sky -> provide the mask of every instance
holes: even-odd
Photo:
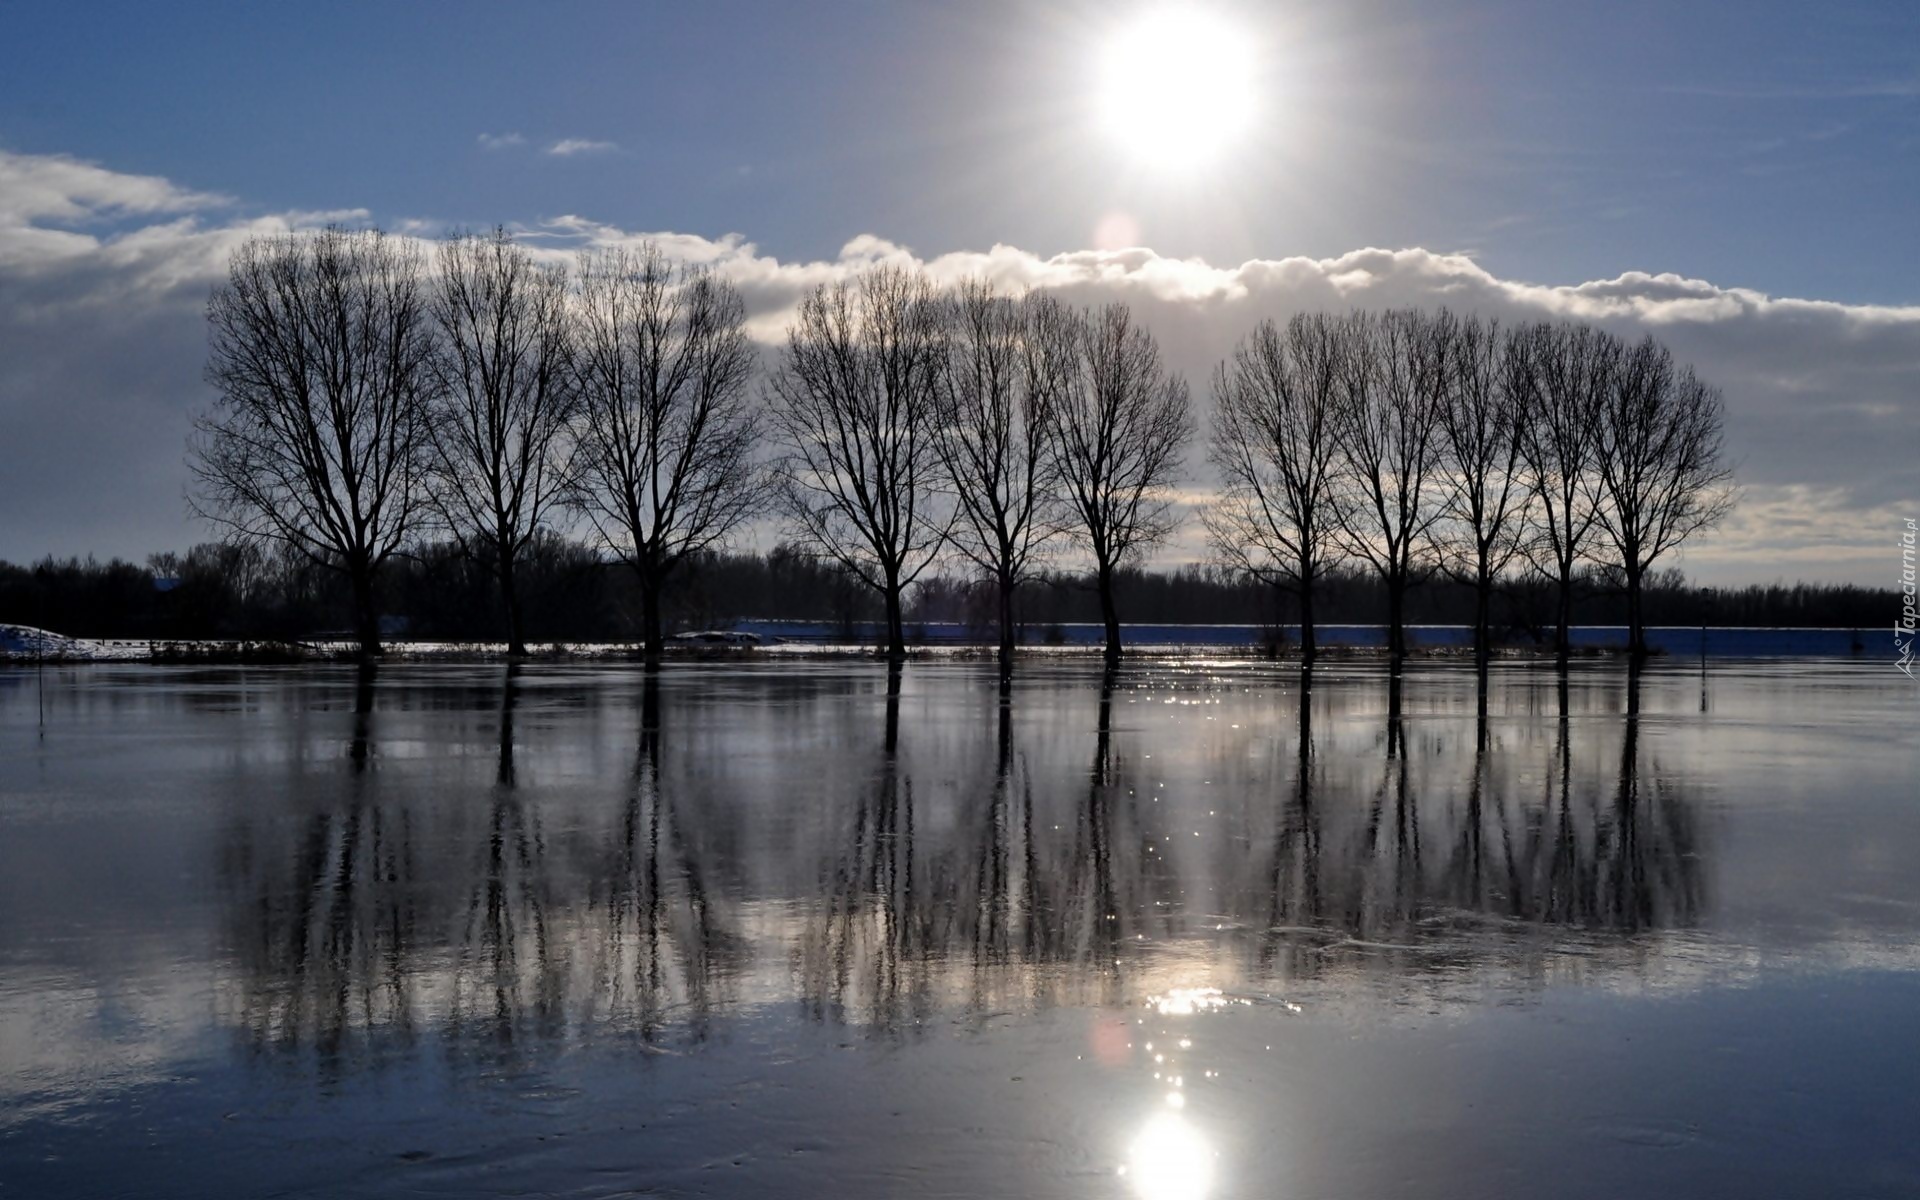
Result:
[[[769,342],[803,289],[886,257],[1139,307],[1206,409],[1207,371],[1256,320],[1309,308],[1445,303],[1517,319],[1576,315],[1631,334],[1651,330],[1725,391],[1743,504],[1725,530],[1687,552],[1687,570],[1720,583],[1803,577],[1887,583],[1902,521],[1920,507],[1913,435],[1920,383],[1920,9],[1909,3],[1500,3],[1457,0],[1236,3],[821,3],[799,4],[25,5],[8,8],[0,48],[0,557],[143,555],[211,537],[187,515],[182,454],[193,411],[205,406],[203,303],[232,247],[251,232],[346,220],[428,237],[501,223],[555,250],[657,236],[671,251],[713,262],[740,283]],[[1245,119],[1209,156],[1172,167],[1116,134],[1101,71],[1126,31],[1168,9],[1200,13],[1248,75]],[[1197,449],[1187,471],[1196,500],[1211,484]],[[1173,559],[1199,556],[1197,536],[1168,548]]]

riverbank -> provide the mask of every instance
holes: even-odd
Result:
[[[94,662],[149,662],[167,664],[285,664],[349,661],[359,657],[355,643],[345,640],[81,639],[26,626],[0,625],[0,665],[70,664]],[[1777,657],[1850,658],[1868,653],[1860,632],[1845,628],[1649,628],[1648,640],[1655,656],[1732,658]],[[876,642],[835,629],[800,622],[746,622],[730,631],[678,640],[666,650],[669,661],[801,658],[870,658],[880,655]],[[1129,657],[1160,658],[1200,655],[1283,660],[1299,658],[1298,631],[1238,625],[1143,625],[1125,627]],[[993,657],[996,649],[976,632],[957,626],[918,626],[909,649],[909,658],[969,660]],[[388,661],[504,661],[507,656],[504,642],[389,641],[381,658]],[[1386,656],[1384,627],[1340,625],[1320,628],[1318,654],[1322,660],[1375,660]],[[1411,658],[1451,660],[1472,656],[1472,629],[1462,626],[1417,626],[1408,628]],[[633,662],[644,656],[636,643],[537,643],[531,648],[530,661]],[[1102,653],[1097,626],[1054,626],[1046,642],[1022,644],[1021,657],[1086,657]],[[1574,655],[1587,659],[1625,655],[1626,631],[1621,627],[1576,627]],[[1495,656],[1504,660],[1551,659],[1551,643],[1509,638],[1496,645]]]

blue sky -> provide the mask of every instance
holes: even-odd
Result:
[[[1010,288],[1053,288],[1077,305],[1124,300],[1152,328],[1206,420],[1210,369],[1257,320],[1313,309],[1445,304],[1511,320],[1575,318],[1664,340],[1724,391],[1742,501],[1728,525],[1688,549],[1677,565],[1715,583],[1822,577],[1886,585],[1901,522],[1920,511],[1920,112],[1920,3],[1520,3],[1515,0],[1345,0],[890,4],[821,0],[803,4],[21,4],[0,13],[0,560],[178,549],[213,535],[187,513],[184,449],[193,414],[206,406],[204,302],[232,250],[251,235],[344,220],[423,236],[502,223],[553,253],[653,236],[671,253],[713,264],[744,291],[753,336],[772,347],[804,290],[887,257],[922,264],[942,282],[982,272]],[[1098,84],[1102,57],[1146,12],[1199,8],[1253,64],[1254,119],[1215,156],[1185,169],[1150,168],[1112,135]],[[1214,483],[1199,451],[1189,455],[1185,499],[1204,504]],[[1162,561],[1204,556],[1194,521]]]
[[[1281,3],[1214,6],[1261,44],[1267,108],[1250,143],[1188,179],[1138,178],[1087,125],[1088,63],[1128,10],[1112,4],[884,4],[831,0],[805,4],[32,4],[10,9],[6,71],[0,71],[0,145],[21,153],[67,153],[281,210],[367,207],[380,221],[529,222],[569,213],[630,228],[742,234],[784,258],[828,256],[855,234],[878,234],[927,254],[1006,242],[1047,254],[1084,247],[1103,213],[1123,209],[1159,253],[1227,262],[1375,246],[1467,250],[1500,275],[1553,283],[1663,270],[1784,294],[1887,304],[1920,301],[1920,6],[1912,3]],[[556,158],[541,149],[567,137],[615,143],[619,149]],[[525,144],[487,151],[480,135],[520,135]]]

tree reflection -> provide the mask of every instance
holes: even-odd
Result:
[[[589,875],[584,944],[592,963],[593,988],[600,1011],[649,1042],[657,1041],[670,1021],[681,1020],[696,1039],[706,1036],[712,1014],[745,953],[743,938],[724,902],[716,898],[709,884],[711,866],[685,827],[683,793],[694,792],[702,802],[714,799],[697,786],[699,768],[671,781],[663,768],[664,740],[661,674],[649,670],[643,680],[638,752],[613,851]]]
[[[1083,1002],[1118,1003],[1125,999],[1126,972],[1136,944],[1166,938],[1176,933],[1181,886],[1169,836],[1168,809],[1154,794],[1157,782],[1142,772],[1134,755],[1120,752],[1114,722],[1116,694],[1123,682],[1130,682],[1129,691],[1140,691],[1141,681],[1125,679],[1111,666],[1102,675],[1091,766],[1070,844],[1041,848],[1038,920],[1042,921],[1044,961],[1071,967],[1076,977],[1075,997]]]
[[[230,942],[244,981],[237,1020],[258,1045],[313,1049],[323,1069],[334,1069],[349,1050],[349,1034],[356,1029],[378,1030],[382,1040],[408,1041],[415,1025],[415,995],[407,960],[417,943],[417,910],[406,885],[414,866],[411,822],[402,814],[394,814],[371,798],[376,728],[374,667],[368,662],[356,671],[347,752],[349,772],[333,803],[324,803],[283,828],[293,841],[290,854],[260,842],[251,826],[241,826],[223,857],[223,875],[241,897]]]
[[[1320,822],[1314,799],[1316,766],[1313,736],[1312,670],[1304,669],[1300,672],[1295,754],[1292,784],[1276,828],[1263,874],[1268,884],[1256,926],[1265,925],[1258,943],[1257,964],[1262,975],[1278,970],[1291,975],[1311,967],[1299,961],[1299,951],[1317,955],[1317,947],[1301,944],[1294,935],[1319,928],[1324,917],[1320,877]]]
[[[1390,679],[1378,772],[1367,785],[1350,757],[1321,762],[1313,742],[1311,692],[1303,687],[1298,711],[1297,760],[1289,803],[1275,817],[1265,888],[1246,896],[1245,923],[1264,932],[1253,945],[1255,970],[1264,975],[1316,977],[1337,969],[1422,974],[1486,961],[1524,968],[1527,956],[1551,952],[1567,939],[1619,939],[1696,924],[1705,910],[1705,887],[1697,812],[1681,777],[1668,773],[1648,751],[1641,736],[1640,675],[1631,673],[1612,769],[1579,754],[1604,736],[1591,730],[1578,736],[1568,714],[1566,681],[1559,680],[1560,715],[1543,757],[1529,740],[1530,723],[1502,723],[1490,712],[1491,687],[1478,679],[1470,743],[1441,721],[1412,741],[1396,681]]]
[[[821,896],[801,929],[797,957],[799,993],[810,1015],[891,1029],[930,1008],[919,950],[930,930],[915,884],[915,802],[913,786],[901,759],[900,714],[903,665],[888,664],[882,742],[869,781],[857,789],[850,828],[840,851],[831,854],[821,876]]]
[[[461,877],[469,880],[451,969],[446,1014],[451,1034],[504,1054],[523,1036],[549,1034],[561,1025],[565,962],[549,927],[552,883],[538,812],[519,787],[514,754],[514,713],[517,701],[517,664],[508,664],[501,683],[498,714],[495,782],[489,793],[484,845]]]
[[[372,660],[363,660],[356,669],[354,715],[351,739],[349,745],[349,756],[357,774],[369,764],[372,753],[372,718],[375,690],[376,666]]]
[[[1112,744],[1112,704],[1117,671],[1110,665],[1102,675],[1095,749],[1074,858],[1075,882],[1068,887],[1066,912],[1077,912],[1083,918],[1085,955],[1078,956],[1099,977],[1110,978],[1121,964],[1118,955],[1123,929],[1115,879],[1112,830],[1116,801],[1116,783],[1124,778],[1124,764],[1115,762]]]
[[[642,703],[638,755],[611,837],[592,832],[556,843],[546,834],[539,791],[527,787],[514,736],[520,668],[509,666],[499,691],[490,785],[480,806],[441,803],[431,792],[375,771],[377,719],[368,677],[357,680],[345,783],[324,789],[303,818],[247,807],[230,830],[222,862],[232,960],[237,970],[233,1021],[258,1048],[313,1053],[325,1072],[343,1071],[429,1029],[463,1062],[494,1061],[588,1023],[633,1030],[650,1041],[672,1022],[698,1038],[743,956],[744,939],[707,890],[708,865],[683,830],[677,794],[697,790],[697,774],[672,786],[665,779],[659,680],[649,676]]]
[[[1648,953],[1656,932],[1694,925],[1707,908],[1701,824],[1684,775],[1667,771],[1643,715],[1641,673],[1623,679],[1618,712],[1573,716],[1566,678],[1393,675],[1326,681],[1303,671],[1286,691],[1217,694],[1272,716],[1238,734],[1169,705],[1169,678],[1138,667],[1104,672],[1097,689],[1032,697],[982,673],[968,695],[978,719],[921,720],[948,681],[914,682],[914,720],[903,718],[903,672],[792,690],[792,703],[745,710],[699,683],[648,673],[639,681],[635,751],[619,755],[617,786],[581,792],[579,715],[512,667],[459,710],[476,753],[449,753],[417,733],[418,698],[368,672],[353,677],[343,756],[291,755],[276,803],[236,805],[223,860],[234,1023],[259,1048],[309,1051],[334,1070],[429,1036],[464,1063],[492,1063],[588,1030],[696,1042],[745,999],[795,1001],[809,1017],[900,1034],[947,1010],[983,1020],[1014,1007],[1129,1004],[1167,962],[1225,964],[1264,989],[1299,980],[1470,978],[1479,969],[1538,973],[1550,955],[1591,965]],[[1202,681],[1193,714],[1217,712]]]

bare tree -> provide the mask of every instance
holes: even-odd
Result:
[[[1346,551],[1372,566],[1386,588],[1389,611],[1388,650],[1396,668],[1405,658],[1404,608],[1407,589],[1430,571],[1429,533],[1440,512],[1438,480],[1441,420],[1447,388],[1447,353],[1454,321],[1450,314],[1397,310],[1381,314],[1355,313],[1344,319],[1339,414],[1335,431],[1344,461],[1338,518]]]
[[[1642,604],[1643,582],[1652,563],[1693,534],[1718,523],[1732,507],[1731,470],[1723,454],[1724,405],[1720,393],[1697,378],[1690,367],[1677,368],[1669,350],[1649,336],[1624,351],[1600,400],[1594,461],[1605,499],[1596,516],[1610,543],[1609,565],[1623,576],[1628,600],[1630,654],[1637,659],[1647,654]]]
[[[1484,667],[1490,656],[1492,594],[1499,578],[1520,554],[1529,492],[1521,452],[1523,429],[1532,397],[1533,379],[1526,341],[1503,337],[1497,322],[1469,315],[1452,326],[1445,401],[1439,411],[1447,478],[1442,547],[1445,564],[1453,576],[1470,582],[1475,592],[1475,661]]]
[[[1202,515],[1212,547],[1229,566],[1299,598],[1302,662],[1312,664],[1316,653],[1314,596],[1317,582],[1341,558],[1333,510],[1341,461],[1335,431],[1342,363],[1339,322],[1326,314],[1294,315],[1283,332],[1271,321],[1263,321],[1214,372],[1215,404],[1210,456],[1225,482],[1219,500]]]
[[[997,295],[989,282],[977,278],[963,282],[949,304],[948,348],[939,377],[936,447],[956,506],[949,543],[993,581],[997,591],[1000,661],[1011,662],[1015,643],[1014,595],[1057,530],[1056,469],[1047,443],[1056,407],[1077,366],[1076,318],[1058,299],[1036,294],[1019,301]]]
[[[648,242],[636,250],[618,248],[582,256],[580,262],[573,351],[581,417],[570,469],[570,496],[606,547],[634,570],[642,594],[644,651],[655,664],[663,652],[662,594],[673,573],[688,556],[721,543],[754,514],[765,493],[764,479],[752,460],[757,439],[750,393],[755,354],[744,330],[745,308],[736,288],[702,268],[675,268],[658,246]]]
[[[1116,661],[1123,650],[1113,586],[1116,569],[1171,532],[1176,521],[1165,489],[1177,478],[1182,451],[1192,432],[1187,385],[1164,368],[1151,332],[1134,323],[1125,305],[1109,304],[1083,320],[1078,368],[1060,403],[1053,431],[1053,455],[1073,521],[1071,534],[1092,553],[1105,630],[1107,659]]]
[[[1533,502],[1530,507],[1527,552],[1536,567],[1556,585],[1556,657],[1563,665],[1570,656],[1570,635],[1576,567],[1583,558],[1598,511],[1594,457],[1599,400],[1609,384],[1619,352],[1618,341],[1588,326],[1538,324],[1515,332],[1510,368],[1531,378],[1527,397],[1528,419],[1520,426],[1521,450]]]
[[[352,590],[356,635],[363,655],[379,654],[381,646],[374,587],[378,570],[417,528],[421,514],[426,412],[431,386],[432,325],[421,257],[381,232],[330,228],[318,233],[257,237],[233,252],[226,282],[214,290],[208,306],[210,345],[207,379],[220,393],[211,410],[197,418],[190,453],[195,511],[237,537],[286,545],[311,562],[346,575]]]
[[[575,406],[570,360],[565,272],[541,266],[502,229],[485,237],[461,236],[444,243],[439,250],[439,285],[431,303],[438,335],[434,364],[437,397],[427,429],[432,461],[428,489],[431,501],[462,551],[496,575],[507,620],[510,656],[526,654],[522,613],[515,581],[519,560],[561,496],[565,450]]]
[[[906,657],[901,597],[939,552],[951,522],[939,514],[938,388],[944,329],[938,299],[923,274],[885,265],[815,290],[803,300],[771,389],[771,415],[786,450],[781,476],[784,504],[800,538],[882,596],[886,607],[888,654],[896,662]]]

